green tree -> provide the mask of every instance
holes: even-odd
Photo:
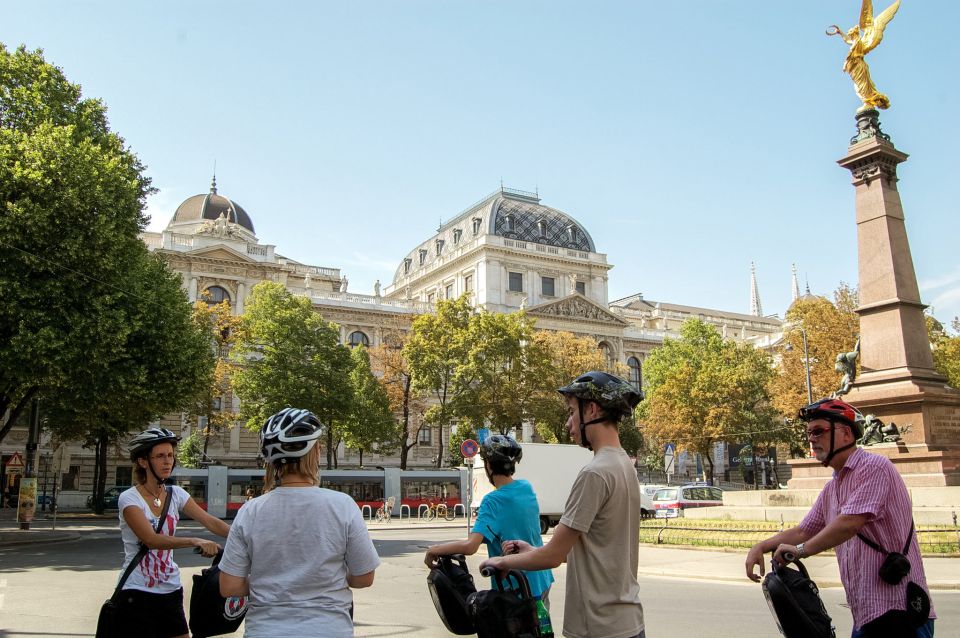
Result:
[[[204,446],[207,438],[203,430],[195,429],[186,437],[181,440],[177,447],[177,464],[182,467],[187,468],[194,469],[202,467],[205,457]]]
[[[347,446],[360,452],[360,465],[363,466],[363,454],[376,448],[384,452],[390,452],[395,441],[394,432],[396,423],[390,408],[390,400],[385,389],[378,378],[373,373],[367,349],[361,345],[353,349],[351,356],[353,366],[349,376],[352,399],[343,427],[343,437]]]
[[[461,422],[468,424],[473,431],[483,427],[488,427],[502,434],[521,431],[523,422],[529,419],[533,390],[542,371],[535,369],[535,362],[546,362],[533,343],[534,322],[523,311],[507,314],[481,310],[470,317],[467,333],[468,352],[465,359],[456,371],[456,378],[463,392],[456,410]]]
[[[441,434],[438,449],[436,467],[443,467],[444,445],[443,432],[448,432],[453,421],[457,415],[458,402],[467,388],[463,384],[463,376],[459,373],[462,362],[466,360],[469,349],[468,339],[470,320],[473,310],[465,295],[455,300],[442,300],[437,303],[435,313],[421,315],[413,321],[409,337],[402,351],[409,364],[413,390],[430,396],[436,402],[425,411],[424,419],[429,426],[439,427]]]
[[[941,323],[928,314],[926,318],[934,362],[937,371],[947,377],[949,385],[955,388],[960,388],[960,336],[950,336]],[[960,332],[960,320],[955,318],[952,323],[952,327],[955,332]]]
[[[690,320],[682,325],[679,339],[669,339],[646,359],[647,394],[640,406],[640,416],[644,432],[657,442],[673,442],[679,447],[699,454],[708,461],[711,477],[713,473],[713,448],[716,441],[736,441],[747,432],[773,430],[775,426],[767,388],[772,372],[768,356],[751,346],[724,340],[714,328],[699,320]]]
[[[137,235],[144,225],[143,204],[152,189],[141,164],[119,135],[110,131],[104,106],[99,100],[82,98],[79,85],[71,84],[60,69],[46,62],[41,50],[29,51],[22,46],[13,53],[0,43],[0,441],[34,396],[50,397],[68,391],[73,384],[85,385],[92,370],[106,369],[125,345],[126,315],[118,308],[127,273],[136,269],[142,245]]]
[[[170,270],[162,259],[152,254],[141,244],[138,259],[130,270],[125,271],[121,291],[116,291],[111,299],[111,308],[120,318],[115,348],[108,359],[104,357],[89,361],[83,378],[58,387],[47,399],[47,426],[61,439],[80,440],[96,450],[94,501],[98,512],[102,512],[108,453],[112,445],[133,431],[141,429],[162,415],[183,410],[195,401],[197,390],[210,384],[214,367],[214,356],[208,341],[206,330],[195,322],[179,276]]]
[[[859,318],[855,311],[857,304],[856,291],[842,283],[834,293],[834,302],[822,297],[802,298],[796,301],[786,313],[787,324],[782,345],[777,348],[776,355],[779,361],[778,373],[771,382],[772,403],[783,417],[792,418],[800,407],[807,404],[807,391],[802,327],[806,334],[810,369],[811,393],[814,400],[828,396],[839,388],[841,376],[834,367],[837,354],[850,351],[854,348],[859,332]]]
[[[309,298],[293,295],[281,283],[261,282],[252,289],[249,301],[238,325],[231,358],[236,365],[232,378],[233,388],[241,400],[240,415],[250,430],[258,431],[267,417],[288,406],[312,410],[327,426],[327,468],[334,468],[336,443],[340,436],[339,430],[350,406],[349,374],[351,362],[349,349],[339,343],[339,328],[334,324],[326,321],[313,310]]]

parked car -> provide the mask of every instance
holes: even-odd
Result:
[[[129,488],[123,486],[113,486],[106,489],[104,493],[104,505],[105,509],[118,509],[118,499],[121,493]],[[86,504],[88,508],[93,509],[93,497],[92,495],[87,498]]]
[[[658,490],[669,487],[661,484],[640,484],[641,498],[642,518],[649,518],[654,516],[655,512],[655,508],[653,502],[653,498]]]
[[[719,488],[703,485],[685,485],[676,487],[665,487],[657,491],[653,499],[656,518],[663,518],[683,516],[684,509],[699,507],[723,506],[723,491]]]

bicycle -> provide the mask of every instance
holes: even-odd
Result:
[[[376,518],[377,522],[385,522],[389,523],[392,522],[392,511],[395,501],[395,497],[390,497],[383,500],[383,504],[376,512]]]
[[[437,503],[428,501],[426,513],[420,517],[427,522],[431,521],[435,518],[442,518],[448,521],[453,521],[456,516],[455,510],[449,507],[443,502]]]

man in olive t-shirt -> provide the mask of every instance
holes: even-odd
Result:
[[[587,372],[560,390],[567,402],[568,414],[567,427],[574,442],[594,450],[594,458],[577,476],[567,501],[564,513],[550,541],[537,549],[522,541],[512,540],[503,543],[503,556],[488,559],[481,564],[503,571],[515,569],[534,570],[554,568],[567,561],[563,632],[567,638],[645,638],[643,613],[637,580],[639,525],[641,506],[639,483],[634,469],[619,440],[618,423],[623,416],[629,416],[641,396],[628,382],[603,372]]]

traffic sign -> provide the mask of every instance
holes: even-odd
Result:
[[[478,453],[479,449],[479,445],[476,440],[471,439],[467,439],[462,442],[460,447],[460,451],[465,458],[472,458]]]
[[[673,443],[668,443],[665,448],[664,459],[664,470],[667,475],[674,473],[675,447]]]
[[[6,474],[21,474],[24,467],[22,456],[19,452],[14,452],[9,458],[6,464]]]
[[[490,435],[490,431],[489,428],[481,428],[478,430],[478,434],[477,438],[478,442],[482,444]]]

